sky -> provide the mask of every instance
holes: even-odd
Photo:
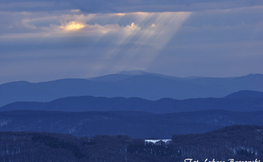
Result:
[[[246,75],[252,73],[263,73],[263,1],[252,0],[172,0],[75,0],[0,0],[0,84],[13,81],[24,81],[37,82],[68,78],[87,78],[116,73],[121,71],[138,70],[180,77],[196,76],[217,77],[229,77]]]

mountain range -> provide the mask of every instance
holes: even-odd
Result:
[[[242,124],[263,125],[263,83],[263,75],[259,74],[251,74],[243,77],[223,78],[216,78],[194,77],[183,78],[168,76],[140,71],[128,71],[115,74],[86,79],[65,79],[53,81],[36,83],[31,83],[22,81],[9,83],[0,85],[0,131],[19,131],[48,132],[70,134],[78,136],[115,135],[128,135],[134,138],[168,138],[175,134],[201,133],[236,124]]]
[[[182,78],[163,75],[159,74],[149,73],[141,71],[128,71],[99,77],[86,79],[64,79],[52,81],[36,83],[31,83],[24,81],[13,82],[2,84],[0,86],[0,106],[1,106],[18,101],[29,101],[46,102],[65,97],[76,96],[116,97],[138,97],[150,100],[157,100],[163,98],[183,99],[196,98],[200,98],[215,97],[213,98],[223,97],[234,92],[244,90],[263,91],[263,74],[254,74],[238,77],[219,78],[203,77],[192,77]]]
[[[117,97],[111,98],[101,97],[85,96],[67,97],[54,100],[50,102],[16,102],[0,107],[0,111],[25,110],[34,110],[57,111],[79,112],[90,111],[138,111],[161,114],[167,113],[180,112],[200,111],[205,110],[214,110],[218,109],[232,111],[263,111],[263,92],[251,91],[241,91],[228,95],[223,98],[201,98],[180,100],[168,98],[164,98],[157,100],[153,101],[140,98],[129,98]]]

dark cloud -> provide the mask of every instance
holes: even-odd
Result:
[[[6,11],[10,10],[19,11],[46,11],[59,10],[72,9],[76,8],[80,9],[84,12],[91,13],[101,13],[136,12],[160,12],[171,11],[175,12],[182,11],[200,11],[204,10],[225,9],[237,8],[244,7],[248,7],[262,5],[263,3],[262,1],[254,0],[219,0],[221,1],[215,0],[183,0],[185,1],[177,0],[163,0],[159,1],[153,0],[117,0],[64,0],[30,0],[2,0],[1,10],[5,10]]]

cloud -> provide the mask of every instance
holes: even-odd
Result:
[[[32,30],[24,32],[20,29],[23,32],[13,33],[3,33],[0,37],[5,38],[15,38],[15,34],[19,38],[26,37],[24,38],[33,37],[46,37],[48,34],[52,37],[59,37],[63,36],[67,37],[74,36],[85,36],[96,35],[101,38],[103,35],[108,34],[114,35],[118,38],[116,41],[117,44],[125,44],[130,43],[131,39],[135,38],[138,39],[132,43],[139,44],[147,44],[153,46],[160,46],[159,48],[169,40],[173,33],[178,29],[185,19],[187,19],[191,13],[187,12],[181,12],[179,13],[175,12],[153,13],[144,13],[140,12],[136,13],[122,13],[100,14],[75,14],[75,11],[71,15],[71,10],[70,12],[53,15],[41,14],[37,16],[33,14],[27,13],[24,18],[21,15],[21,20],[16,20],[21,22],[20,25],[14,24],[10,24],[10,26],[15,26],[18,28],[26,28]],[[70,32],[74,34],[70,35],[65,34],[65,31]],[[107,23],[108,19],[112,19],[112,23]]]

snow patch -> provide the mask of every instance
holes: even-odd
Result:
[[[164,142],[165,144],[171,142],[171,139],[145,139],[145,143],[151,143],[156,144],[160,142]]]

